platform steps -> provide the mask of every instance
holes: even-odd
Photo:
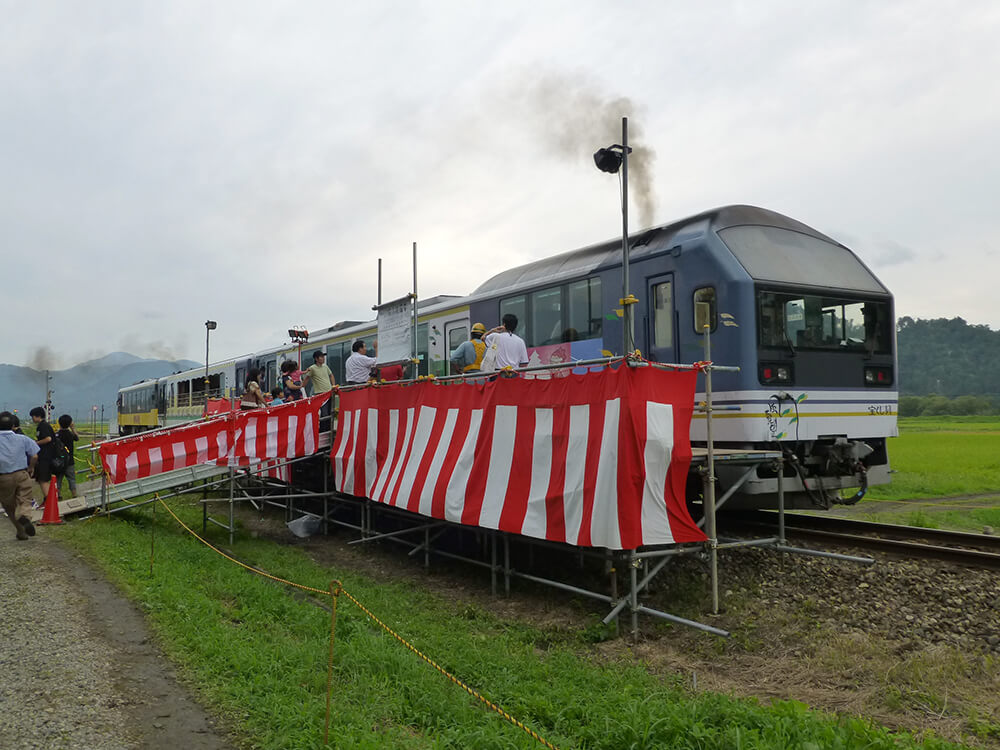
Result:
[[[187,485],[227,476],[230,467],[213,464],[201,464],[113,485],[107,485],[107,503],[110,505],[158,492],[163,492]],[[100,482],[78,496],[61,501],[58,505],[62,516],[100,507],[104,504]]]

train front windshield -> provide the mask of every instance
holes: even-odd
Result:
[[[759,346],[769,348],[787,348],[793,350],[863,351],[872,354],[891,354],[891,334],[889,305],[886,301],[866,300],[789,292],[758,290],[757,297],[759,328]]]

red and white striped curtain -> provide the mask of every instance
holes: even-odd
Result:
[[[697,373],[622,366],[547,380],[499,377],[489,382],[444,383],[429,381],[406,385],[383,385],[341,393],[337,434],[331,451],[336,485],[341,491],[432,517],[581,546],[630,549],[645,545],[703,541],[707,538],[688,515],[683,493],[691,457],[689,434]]]
[[[217,463],[248,466],[265,459],[287,459],[313,454],[318,446],[319,411],[330,397],[329,393],[277,406],[229,413],[221,417],[180,427],[133,436],[101,444],[99,451],[101,462],[110,482],[114,484],[204,463]]]

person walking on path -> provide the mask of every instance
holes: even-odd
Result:
[[[518,318],[509,312],[502,317],[502,325],[490,330],[484,340],[487,348],[496,344],[497,350],[495,364],[495,369],[500,370],[507,367],[514,368],[527,366],[529,360],[524,340],[514,332],[518,324]]]
[[[30,518],[32,495],[32,480],[38,459],[39,447],[31,438],[14,432],[13,414],[5,411],[0,414],[0,504],[15,528],[17,540],[25,540],[35,535],[35,530]]]

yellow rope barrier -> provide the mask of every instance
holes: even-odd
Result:
[[[332,603],[331,626],[331,639],[329,655],[326,733],[329,731],[330,693],[332,685],[332,671],[337,597],[341,594],[345,596],[369,618],[418,657],[489,708],[551,750],[558,750],[558,748],[461,680],[450,673],[431,659],[393,630],[343,588],[339,581],[331,581],[330,590],[326,591],[291,581],[265,572],[250,566],[222,551],[200,536],[181,520],[165,502],[156,493],[155,498],[167,511],[179,525],[198,540],[224,558],[255,574],[308,592],[331,597]]]
[[[424,661],[464,690],[470,695],[478,699],[491,709],[547,747],[551,750],[557,750],[557,748],[497,705],[493,703],[475,690],[451,674],[427,656],[421,652],[389,627],[365,607],[345,589],[342,593],[365,614],[406,647]]]

